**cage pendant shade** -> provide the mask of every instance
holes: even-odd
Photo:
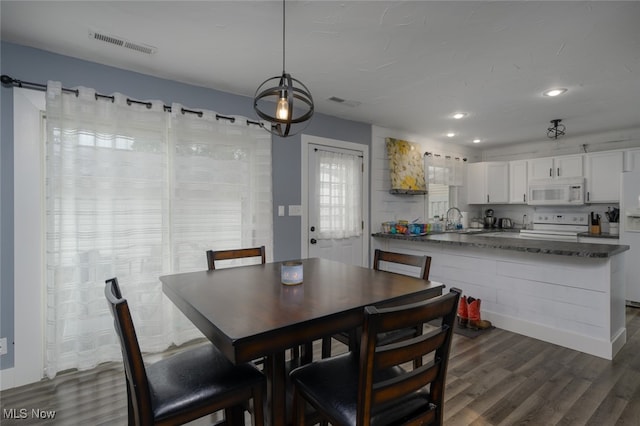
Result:
[[[254,98],[254,109],[260,118],[270,123],[269,127],[262,126],[273,134],[283,137],[295,135],[306,127],[314,112],[314,106],[313,99],[309,90],[303,83],[293,77],[285,71],[285,0],[283,0],[283,68],[282,75],[269,78],[262,83],[256,91]]]
[[[566,128],[562,123],[561,125],[562,120],[560,119],[554,119],[549,122],[553,125],[547,129],[547,134],[548,138],[557,140],[559,136],[560,137],[565,135]]]
[[[304,84],[287,73],[283,73],[280,77],[274,76],[264,81],[256,91],[254,99],[254,109],[260,118],[267,121],[271,124],[270,132],[282,137],[291,136],[298,133],[305,128],[314,112],[314,105],[312,96]],[[284,103],[287,108],[284,118],[279,112]]]

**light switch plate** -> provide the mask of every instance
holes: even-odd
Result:
[[[7,345],[7,338],[1,338],[0,341],[0,355],[8,354],[7,353],[8,350]]]
[[[279,205],[278,208],[278,216],[284,216],[285,214],[285,206],[281,205]]]
[[[301,216],[302,214],[302,206],[300,205],[289,205],[289,216]]]

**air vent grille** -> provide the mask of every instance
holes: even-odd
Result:
[[[123,38],[94,31],[89,31],[89,37],[93,39],[101,41],[117,46],[123,47],[132,50],[150,55],[156,53],[157,49],[155,47],[141,43],[132,42]]]
[[[351,100],[346,100],[342,98],[334,96],[331,97],[327,99],[332,102],[339,103],[339,104],[351,107],[356,107],[362,104],[360,103],[362,102]]]

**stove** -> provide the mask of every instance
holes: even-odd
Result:
[[[568,241],[577,242],[579,233],[588,232],[589,228],[588,219],[588,214],[584,213],[535,213],[533,221],[533,229],[523,230],[520,231],[520,238]]]

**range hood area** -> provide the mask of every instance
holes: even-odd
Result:
[[[414,195],[423,194],[427,194],[427,190],[425,177],[423,156],[419,144],[392,138],[385,138],[390,173],[391,185],[390,193],[397,194],[409,194]]]

